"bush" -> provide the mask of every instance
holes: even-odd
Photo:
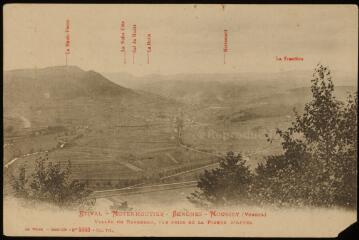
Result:
[[[244,201],[249,200],[251,186],[253,177],[245,161],[240,154],[236,155],[232,152],[228,152],[225,158],[221,160],[219,168],[214,169],[210,171],[205,170],[204,174],[199,177],[198,185],[199,191],[197,190],[188,197],[189,201],[197,205],[205,206],[214,205],[230,205],[238,203],[239,200]]]
[[[13,188],[15,196],[17,197],[24,198],[28,197],[28,193],[26,187],[28,180],[26,176],[26,171],[25,167],[20,167],[19,170],[18,177],[16,177],[13,175],[11,175],[12,188]]]
[[[13,183],[12,185],[15,192],[15,196],[37,201],[49,202],[61,207],[69,207],[84,204],[86,198],[92,192],[87,189],[87,185],[76,180],[71,180],[71,165],[70,160],[63,170],[60,163],[54,163],[48,160],[47,156],[45,157],[41,157],[36,160],[36,164],[34,172],[28,177],[26,177],[26,172],[25,168],[20,168],[18,177],[12,176]]]

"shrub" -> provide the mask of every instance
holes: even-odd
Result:
[[[240,154],[235,155],[233,152],[228,152],[224,159],[220,161],[220,167],[209,171],[205,170],[204,174],[199,177],[198,188],[200,189],[191,194],[188,198],[191,202],[197,205],[207,206],[214,205],[231,205],[236,203],[240,200],[244,202],[249,199],[251,186],[253,177],[245,161]]]
[[[34,172],[27,178],[25,168],[20,169],[18,177],[12,177],[13,181],[12,185],[16,196],[38,201],[48,202],[61,207],[69,207],[83,204],[86,198],[92,192],[87,187],[87,185],[76,180],[71,180],[71,165],[70,160],[63,170],[60,162],[56,163],[49,161],[47,156],[45,157],[41,157],[36,160],[36,164]]]

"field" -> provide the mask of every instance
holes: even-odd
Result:
[[[278,151],[278,144],[269,144],[264,137],[266,129],[258,129],[258,125],[262,125],[264,120],[257,119],[251,122],[246,122],[238,126],[230,126],[225,129],[227,135],[222,133],[219,128],[214,125],[198,126],[185,126],[183,130],[183,144],[179,146],[174,123],[170,121],[154,121],[140,124],[134,121],[130,124],[109,126],[105,129],[88,126],[87,130],[78,129],[71,135],[67,134],[67,142],[65,138],[65,133],[60,133],[34,137],[28,137],[17,140],[14,144],[30,148],[34,145],[39,150],[48,150],[47,155],[50,160],[59,161],[65,165],[69,159],[71,162],[73,178],[88,182],[92,188],[97,190],[123,187],[136,184],[158,182],[171,182],[197,179],[199,173],[214,166],[221,159],[217,156],[222,156],[229,150],[241,152],[251,166],[255,166],[266,154]],[[35,160],[39,156],[45,154],[41,153],[22,157],[12,164],[13,168],[25,164],[29,170],[33,169]],[[65,143],[63,147],[54,148],[58,144],[60,139]],[[21,152],[26,152],[25,147]]]

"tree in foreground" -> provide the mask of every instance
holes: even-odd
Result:
[[[192,194],[189,199],[193,202],[223,204],[233,199],[243,202],[250,200],[258,204],[272,204],[282,206],[322,206],[326,207],[339,206],[352,208],[356,207],[357,151],[357,109],[358,105],[357,92],[354,96],[350,95],[345,103],[337,100],[334,95],[334,85],[332,81],[330,69],[318,64],[314,72],[311,86],[312,100],[306,104],[302,115],[295,111],[295,119],[287,130],[281,130],[277,129],[277,133],[281,139],[283,154],[267,156],[264,162],[258,165],[253,177],[247,168],[243,167],[238,168],[236,164],[221,164],[220,168],[203,174],[198,184],[200,190]],[[228,154],[226,162],[235,161],[233,154]]]
[[[274,202],[281,205],[296,205],[337,206],[354,207],[356,202],[357,150],[357,93],[354,98],[350,94],[346,103],[337,100],[334,95],[334,87],[329,68],[319,64],[314,71],[311,88],[312,100],[306,104],[302,115],[295,112],[296,119],[287,130],[276,130],[282,141],[283,155],[268,157],[265,163],[258,166],[256,170],[256,194],[265,202]]]
[[[220,161],[219,168],[214,169],[209,171],[205,170],[204,174],[200,176],[198,184],[199,189],[193,193],[188,197],[189,201],[199,206],[224,205],[232,205],[238,203],[239,200],[243,202],[249,199],[250,188],[252,180],[252,175],[245,161],[240,154],[235,155],[233,152],[228,152],[224,159]]]
[[[357,149],[357,109],[358,103],[357,96],[350,95],[346,103],[337,100],[334,95],[334,85],[332,81],[330,69],[319,64],[314,71],[312,82],[312,100],[306,104],[302,116],[295,112],[296,119],[287,130],[276,130],[282,140],[283,154],[278,156],[269,156],[264,164],[259,164],[256,170],[256,196],[264,203],[273,203],[281,205],[302,205],[355,207],[356,203]]]
[[[34,172],[27,178],[25,168],[21,168],[17,177],[12,177],[13,182],[12,186],[15,191],[15,196],[33,200],[51,203],[61,207],[68,207],[79,206],[86,203],[86,197],[88,197],[91,192],[84,183],[71,179],[71,164],[69,160],[67,165],[63,167],[61,166],[60,162],[54,163],[48,160],[47,156],[44,157],[37,158]]]

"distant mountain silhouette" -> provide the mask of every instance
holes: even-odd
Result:
[[[85,71],[75,66],[57,66],[38,69],[26,69],[7,71],[4,75],[4,91],[5,99],[10,100],[25,100],[29,99],[33,100],[50,99],[54,98],[58,99],[65,98],[88,97],[109,96],[132,95],[136,93],[129,89],[120,86],[110,81],[97,72],[91,71]]]
[[[4,72],[4,115],[8,122],[14,122],[14,119],[24,122],[22,119],[26,119],[30,126],[47,126],[63,124],[66,122],[86,122],[90,121],[107,125],[115,124],[124,119],[128,118],[128,111],[139,111],[152,108],[159,109],[175,104],[174,100],[169,100],[152,93],[143,92],[123,87],[109,80],[100,74],[94,71],[85,71],[75,66],[57,66],[38,69],[24,69],[8,71]],[[144,112],[142,119],[149,117]]]
[[[150,75],[141,77],[137,77],[124,73],[104,73],[110,80],[124,86],[149,92],[177,100],[185,103],[211,105],[230,103],[237,102],[242,104],[249,103],[258,98],[269,98],[274,97],[279,94],[285,94],[289,96],[289,101],[291,97],[299,100],[304,96],[310,94],[310,87],[313,70],[304,70],[302,71],[288,71],[273,73],[242,73],[220,74],[186,74],[164,75]],[[344,90],[338,86],[345,86],[347,91],[357,88],[356,77],[349,73],[343,72],[333,72],[333,80],[337,90]],[[291,91],[295,89],[302,89],[302,91]],[[284,100],[279,97],[276,101]],[[342,95],[340,91],[338,95]]]

